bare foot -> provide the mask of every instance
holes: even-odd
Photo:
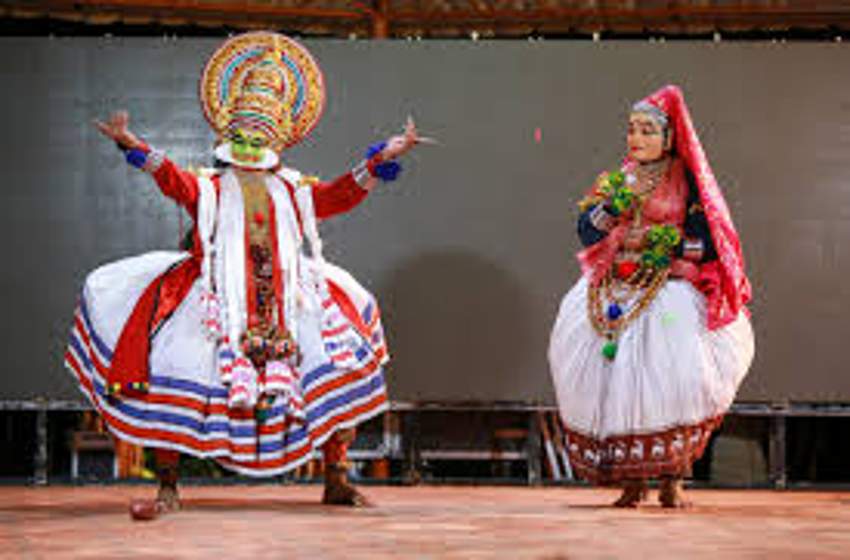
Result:
[[[168,485],[161,485],[157,495],[156,501],[163,513],[175,512],[181,510],[181,505],[177,488],[176,486]]]
[[[691,502],[687,500],[683,488],[683,482],[681,478],[662,478],[659,494],[659,501],[664,508],[684,509],[692,506]]]
[[[324,493],[323,494],[322,503],[330,505],[342,505],[354,507],[371,507],[374,505],[348,481],[347,468],[341,464],[339,465],[328,465],[326,468]]]
[[[373,507],[373,504],[360,492],[352,485],[347,483],[343,485],[325,486],[322,503],[329,505],[342,505],[354,507]]]
[[[637,508],[641,501],[647,500],[648,495],[648,487],[646,481],[642,480],[628,480],[623,483],[623,491],[619,499],[612,506],[622,508]]]

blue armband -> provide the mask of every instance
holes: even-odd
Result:
[[[373,166],[373,175],[385,182],[395,181],[402,170],[401,164],[395,161],[386,161]],[[385,141],[371,145],[366,152],[366,158],[370,160],[384,150],[387,144]]]
[[[143,169],[147,162],[147,153],[142,150],[137,148],[133,148],[125,151],[125,158],[128,164],[139,169]]]

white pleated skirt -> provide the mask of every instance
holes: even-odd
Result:
[[[205,335],[202,325],[201,284],[197,280],[181,303],[153,337],[149,356],[150,388],[147,394],[116,397],[107,392],[107,375],[119,337],[138,300],[148,285],[173,265],[188,257],[187,253],[153,252],[104,265],[90,274],[81,293],[64,362],[113,433],[121,439],[144,446],[173,450],[197,456],[214,458],[228,468],[251,476],[268,476],[285,472],[307,461],[334,432],[351,427],[387,410],[388,404],[383,372],[387,354],[377,301],[350,275],[339,267],[328,266],[327,274],[350,298],[368,331],[357,347],[347,349],[346,367],[341,367],[322,329],[339,330],[346,319],[340,312],[336,316],[337,324],[323,327],[317,314],[301,314],[298,341],[302,354],[300,388],[304,401],[304,422],[291,422],[286,403],[275,401],[261,422],[251,411],[228,409],[228,393],[216,366],[216,346]]]
[[[686,280],[670,280],[661,289],[647,309],[627,326],[617,339],[618,349],[614,360],[609,360],[601,354],[605,339],[594,330],[587,313],[588,280],[582,277],[563,299],[551,336],[548,355],[560,412],[569,440],[569,455],[575,472],[594,482],[609,483],[627,479],[684,474],[704,450],[710,435],[732,403],[738,388],[749,368],[754,354],[753,332],[747,315],[744,311],[731,323],[717,330],[707,329],[705,298]]]

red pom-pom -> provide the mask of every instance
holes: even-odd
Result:
[[[155,519],[160,513],[159,508],[155,500],[133,499],[130,504],[129,512],[132,519],[138,521],[147,521]]]
[[[633,261],[624,261],[617,264],[616,272],[618,277],[623,280],[627,280],[629,278],[638,270],[639,266],[637,262]]]
[[[266,218],[264,214],[262,212],[258,211],[254,213],[254,219],[255,223],[261,225],[265,222]]]

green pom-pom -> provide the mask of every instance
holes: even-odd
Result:
[[[611,204],[611,209],[614,213],[617,217],[618,215],[622,214],[623,210],[625,209],[621,200],[615,197],[611,201],[610,206]]]
[[[625,174],[621,171],[617,171],[610,173],[608,177],[608,181],[610,185],[616,188],[623,184],[625,180]]]
[[[672,249],[674,248],[680,243],[681,239],[681,235],[678,231],[674,231],[669,247]]]
[[[661,239],[662,233],[658,225],[654,225],[649,228],[649,230],[646,235],[647,240],[649,244],[656,244]]]
[[[611,198],[611,205],[617,214],[623,213],[625,211],[631,206],[634,200],[634,193],[626,187],[617,189]]]
[[[605,358],[609,360],[613,360],[616,356],[618,347],[615,341],[609,341],[604,344],[602,350],[602,354]]]
[[[649,230],[647,234],[647,240],[649,244],[658,246],[659,245],[667,249],[672,249],[679,242],[680,238],[679,232],[674,226],[668,225],[654,225]]]

